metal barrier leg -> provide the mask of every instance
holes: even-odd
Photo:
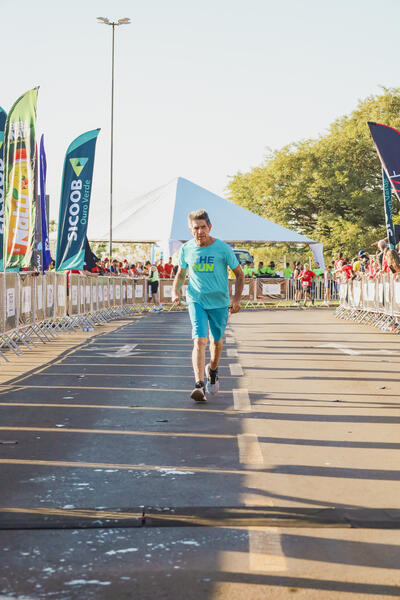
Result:
[[[31,337],[28,333],[25,327],[22,328],[17,331],[19,332],[17,332],[22,341],[26,340],[26,345],[28,345],[28,347],[35,347],[36,345],[33,341]]]
[[[46,339],[48,340],[48,338],[45,339],[44,340],[40,334],[41,333],[42,333],[38,327],[37,328],[36,324],[33,324],[29,327],[39,340],[40,341],[44,344],[46,343]]]
[[[53,329],[51,320],[46,320],[41,323],[41,329],[43,328],[46,332],[54,338],[57,337],[57,334]]]
[[[18,346],[16,343],[8,333],[2,333],[2,338],[6,340],[5,341],[7,345],[14,353],[18,355],[23,354],[23,352]]]
[[[6,356],[2,351],[0,348],[0,356],[7,362],[9,362],[8,358]]]

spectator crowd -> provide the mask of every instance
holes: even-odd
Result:
[[[372,279],[383,273],[388,273],[394,276],[400,272],[400,242],[395,249],[389,247],[387,240],[381,240],[376,243],[377,249],[374,255],[361,249],[357,255],[350,259],[340,252],[324,270],[318,263],[311,270],[311,265],[297,261],[287,264],[279,273],[273,260],[264,266],[264,261],[259,261],[256,267],[253,262],[247,261],[242,267],[246,278],[258,278],[286,278],[287,299],[293,299],[296,306],[302,302],[314,304],[315,299],[323,300],[325,305],[329,305],[330,301],[338,299],[339,285],[348,281],[365,277]],[[152,264],[151,261],[130,263],[126,260],[111,259],[107,258],[97,260],[91,270],[73,271],[97,276],[101,275],[146,278],[153,288],[152,295],[156,305],[156,288],[160,279],[173,279],[178,269],[178,265],[174,264],[171,256],[165,264],[161,259]]]
[[[142,262],[138,262],[130,264],[126,258],[122,261],[115,259],[109,259],[108,257],[98,260],[90,270],[86,268],[81,271],[73,271],[79,273],[91,274],[97,276],[101,275],[110,276],[118,276],[139,278],[146,277],[150,277],[155,265],[159,279],[172,279],[178,270],[178,266],[174,265],[171,257],[164,265],[162,260],[158,260],[154,266],[150,261]],[[50,268],[54,268],[54,263]]]

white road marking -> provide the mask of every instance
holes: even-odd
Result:
[[[116,350],[112,352],[98,352],[99,356],[104,356],[114,358],[130,356],[135,356],[140,354],[140,351],[132,352],[139,344],[127,344],[122,346],[114,348],[110,348],[107,350]]]
[[[94,351],[96,352],[101,351],[106,349],[110,351],[117,351],[123,349],[129,348],[129,350],[131,350],[135,349],[138,345],[139,344],[129,344],[107,347],[110,345],[107,343],[105,343],[99,346],[92,346],[85,348],[85,351]]]
[[[327,343],[329,344],[325,344],[317,346],[319,348],[333,348],[337,349],[346,354],[351,355],[358,355],[361,353],[340,344],[334,343]]]
[[[264,528],[261,530],[259,529],[249,530],[249,569],[252,571],[264,572],[277,571],[287,571],[287,562],[283,550],[281,540],[281,536],[278,528]]]
[[[126,357],[142,355],[142,352],[139,351],[135,352],[127,352],[117,351],[119,352],[109,353],[98,353],[98,356],[102,356],[114,358],[122,357]]]
[[[235,338],[233,337],[226,337],[225,341],[227,345],[228,344],[234,344],[235,342]]]
[[[226,352],[228,357],[238,357],[238,353],[236,349],[232,348],[228,348]]]
[[[230,363],[229,366],[231,375],[236,376],[243,376],[243,371],[241,366],[240,363]]]
[[[377,354],[379,353],[389,355],[397,354],[393,351],[384,349],[377,350],[371,349],[363,350],[359,349],[355,350],[346,346],[336,343],[330,343],[321,345],[315,347],[320,348],[334,348],[339,350],[345,354],[353,356],[357,355],[368,354]]]
[[[251,411],[252,409],[249,397],[248,390],[244,389],[233,389],[234,406],[234,410],[243,411]]]
[[[239,459],[241,463],[249,465],[262,464],[264,463],[263,456],[261,451],[261,447],[256,434],[248,433],[244,433],[237,436],[239,452]]]

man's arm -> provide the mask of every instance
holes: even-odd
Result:
[[[239,312],[241,299],[244,283],[244,275],[242,269],[239,264],[233,271],[236,277],[235,288],[235,293],[234,297],[232,301],[232,306],[229,311],[231,315],[232,314]]]
[[[179,268],[176,275],[174,279],[173,285],[172,300],[175,305],[179,305],[180,303],[180,298],[179,296],[181,288],[184,283],[186,276],[187,269],[186,269],[179,267]]]

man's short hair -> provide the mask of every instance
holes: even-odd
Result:
[[[382,251],[387,248],[387,244],[386,240],[382,239],[383,240],[379,240],[377,246],[378,244],[378,248]]]
[[[147,260],[145,263],[145,265],[151,265],[152,264],[151,261]]]
[[[188,218],[189,222],[191,222],[195,220],[205,220],[207,224],[207,225],[211,225],[211,222],[208,215],[207,211],[204,209],[199,209],[189,213]]]

